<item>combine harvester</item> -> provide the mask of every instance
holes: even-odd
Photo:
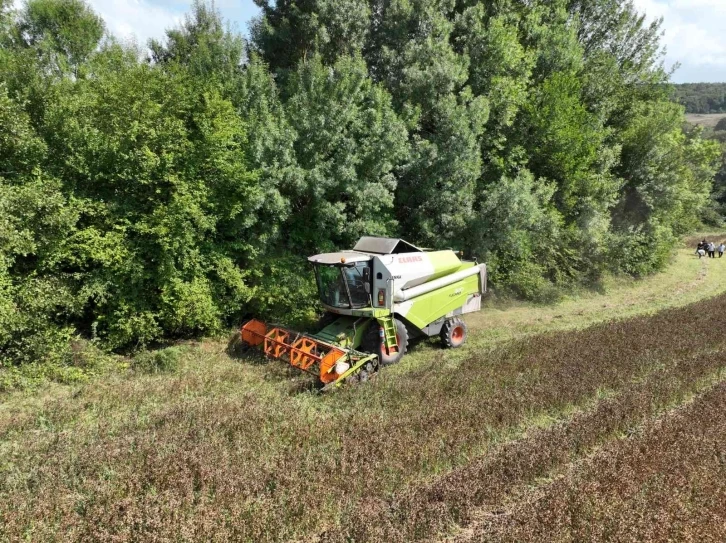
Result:
[[[326,308],[328,325],[315,334],[302,334],[278,327],[270,327],[258,320],[250,320],[241,329],[242,341],[251,346],[261,346],[267,356],[285,361],[300,370],[314,374],[326,389],[355,380],[365,381],[382,366],[397,363],[406,352],[410,337],[440,335],[444,347],[453,348],[461,346],[467,338],[467,328],[460,315],[480,310],[482,294],[486,292],[486,265],[460,260],[454,251],[424,251],[400,239],[362,237],[352,251],[316,255],[308,259],[314,266],[321,303]]]

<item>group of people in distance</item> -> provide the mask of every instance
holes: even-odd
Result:
[[[716,246],[714,242],[709,242],[705,239],[698,243],[696,254],[701,258],[707,255],[711,258],[715,258],[716,250],[719,254],[719,258],[723,257],[724,252],[726,249],[726,245],[722,241],[720,245]]]

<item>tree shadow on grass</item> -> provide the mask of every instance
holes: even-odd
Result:
[[[249,364],[258,365],[265,364],[269,361],[264,356],[261,350],[250,346],[242,340],[239,331],[234,331],[229,337],[225,351],[225,352],[231,359],[242,361]]]
[[[261,348],[252,347],[242,341],[239,332],[235,331],[229,337],[225,351],[228,356],[233,359],[249,365],[267,366],[269,371],[265,373],[264,380],[269,382],[282,383],[288,383],[287,394],[291,396],[306,393],[315,393],[319,391],[320,387],[314,376],[292,367],[284,361],[272,360],[264,355]]]
[[[302,394],[316,394],[320,393],[322,387],[317,380],[310,376],[303,376],[303,377],[296,379],[290,383],[287,390],[288,396],[296,396]]]

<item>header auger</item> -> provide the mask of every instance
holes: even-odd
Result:
[[[418,336],[440,336],[444,347],[453,348],[461,346],[467,338],[467,328],[460,316],[481,309],[481,295],[486,291],[486,265],[461,261],[453,251],[424,251],[400,239],[363,237],[351,251],[316,255],[308,259],[314,267],[321,302],[331,323],[315,334],[301,334],[279,327],[270,327],[258,320],[250,320],[241,329],[242,341],[251,346],[261,346],[266,356],[282,360],[301,370],[315,375],[326,389],[353,380],[365,380],[382,366],[397,363],[407,350],[409,339]]]
[[[266,356],[288,362],[293,367],[316,376],[323,385],[327,385],[343,382],[348,378],[367,379],[368,375],[374,373],[378,367],[377,355],[358,352],[350,349],[343,349],[319,340],[312,336],[297,333],[278,327],[269,328],[265,323],[253,319],[245,324],[241,329],[242,340],[251,346],[261,346]]]

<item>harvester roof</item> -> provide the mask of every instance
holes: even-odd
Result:
[[[308,261],[327,265],[367,261],[375,256],[408,253],[422,252],[424,251],[401,239],[365,236],[358,241],[353,250],[331,253],[320,254],[309,257]]]
[[[418,252],[422,252],[422,250],[409,243],[402,239],[364,236],[357,243],[353,250],[365,253],[369,253],[381,255]]]
[[[309,262],[331,265],[345,263],[362,262],[371,260],[371,255],[358,252],[344,251],[340,252],[319,254],[308,258]]]

